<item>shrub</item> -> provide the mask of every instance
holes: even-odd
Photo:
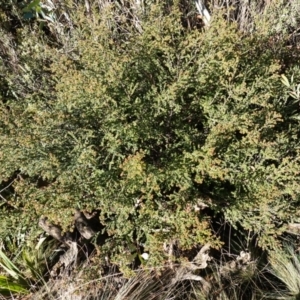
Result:
[[[299,197],[299,103],[294,100],[281,82],[281,73],[285,72],[288,77],[293,73],[295,82],[299,81],[300,74],[296,59],[286,47],[284,38],[274,43],[269,31],[259,31],[251,35],[240,32],[236,24],[227,22],[219,15],[215,15],[213,22],[208,30],[188,29],[181,24],[181,13],[177,2],[170,6],[154,5],[139,17],[140,26],[134,26],[130,18],[116,18],[113,4],[98,14],[95,6],[92,17],[86,17],[79,6],[75,14],[74,25],[69,41],[73,48],[72,52],[56,51],[50,48],[39,56],[39,41],[33,52],[37,60],[32,64],[46,62],[42,69],[47,75],[38,90],[32,90],[19,100],[7,98],[1,104],[1,176],[3,180],[14,178],[13,187],[1,212],[2,216],[12,210],[26,224],[31,224],[42,213],[66,229],[72,222],[73,208],[101,210],[100,218],[110,236],[102,250],[115,254],[114,259],[121,265],[126,264],[143,249],[150,252],[149,265],[167,260],[163,245],[178,243],[181,250],[190,250],[200,244],[209,242],[216,247],[220,244],[209,228],[210,216],[200,208],[207,205],[212,212],[223,212],[232,224],[238,223],[244,228],[259,234],[261,246],[271,247],[284,228],[282,224],[296,216]],[[21,48],[21,58],[26,48]]]

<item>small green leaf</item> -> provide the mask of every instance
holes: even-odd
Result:
[[[290,85],[289,81],[285,75],[283,73],[281,76],[281,81],[285,86],[290,87]]]

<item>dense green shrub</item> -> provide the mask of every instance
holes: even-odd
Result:
[[[151,252],[150,263],[164,260],[163,244],[176,243],[184,250],[208,242],[215,246],[219,244],[209,227],[210,216],[199,208],[206,204],[212,212],[223,212],[232,224],[238,223],[244,228],[258,234],[263,247],[272,246],[276,237],[284,230],[283,224],[298,216],[297,208],[299,200],[299,102],[291,97],[288,89],[282,84],[280,75],[284,72],[289,79],[293,73],[295,83],[300,80],[300,72],[296,54],[285,47],[284,35],[277,43],[266,29],[251,35],[241,33],[235,24],[227,23],[221,16],[215,15],[212,25],[206,30],[184,28],[181,22],[181,12],[175,4],[164,8],[160,5],[151,6],[139,19],[139,26],[133,26],[133,22],[127,18],[116,19],[112,7],[88,18],[78,6],[69,42],[70,52],[47,47],[42,53],[42,43],[32,36],[20,46],[20,66],[28,66],[33,88],[18,98],[1,97],[1,180],[14,180],[1,211],[1,217],[6,221],[8,213],[23,220],[22,225],[31,225],[42,213],[65,228],[71,225],[73,208],[102,210],[100,218],[111,237],[106,246],[112,252],[121,254],[118,259],[131,260],[133,247],[138,252],[141,245]]]

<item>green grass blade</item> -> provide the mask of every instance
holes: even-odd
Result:
[[[6,276],[0,276],[0,294],[5,295],[16,294],[28,294],[29,292],[29,290],[23,285],[19,283],[15,282],[14,282]]]

